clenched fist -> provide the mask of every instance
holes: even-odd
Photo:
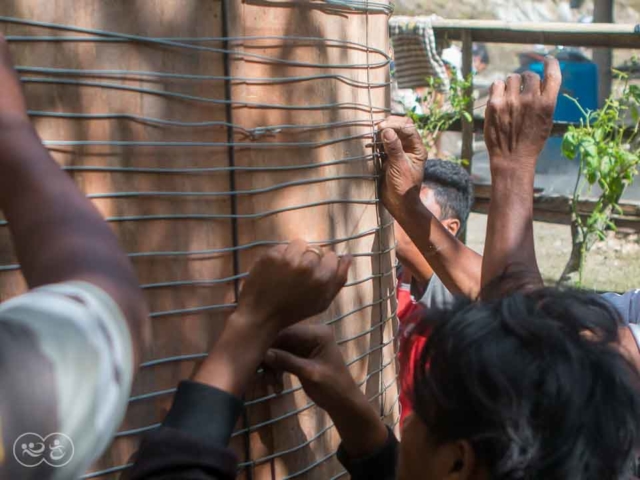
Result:
[[[378,128],[385,152],[387,156],[383,164],[383,175],[381,195],[383,203],[387,209],[396,219],[402,216],[404,209],[411,202],[419,201],[420,188],[423,178],[424,164],[427,159],[427,153],[417,129],[410,118],[391,116],[379,124]]]
[[[266,326],[278,330],[320,313],[327,309],[346,282],[351,261],[351,257],[339,257],[333,252],[323,253],[321,249],[309,246],[305,241],[298,239],[288,244],[273,248],[260,257],[252,268],[240,294],[237,311],[240,316],[260,323],[257,327]]]

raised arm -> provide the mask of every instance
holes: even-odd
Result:
[[[413,257],[412,272],[418,278],[429,273],[426,267],[431,267],[450,292],[476,299],[480,290],[480,279],[482,258],[452,235],[424,205],[420,198],[420,191],[427,154],[419,134],[411,120],[405,117],[392,117],[386,119],[379,126],[386,156],[383,166],[382,199],[386,207],[418,249],[426,263]]]
[[[535,168],[537,160],[551,131],[555,107],[561,83],[560,67],[556,59],[548,57],[545,63],[545,76],[543,82],[535,73],[527,72],[522,75],[510,75],[506,82],[498,81],[492,85],[485,115],[485,140],[489,153],[492,178],[492,187],[482,271],[482,286],[486,285],[507,271],[523,273],[528,289],[543,285],[535,255],[533,231],[533,201]]]
[[[73,182],[52,159],[41,142],[27,115],[25,100],[4,39],[0,35],[0,208],[8,221],[14,245],[23,273],[30,288],[72,280],[85,280],[102,288],[117,302],[127,319],[135,345],[140,345],[147,316],[144,301],[129,260],[119,247],[117,239],[89,200],[78,190]]]

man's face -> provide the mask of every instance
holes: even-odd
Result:
[[[397,476],[398,480],[487,480],[488,476],[476,463],[476,458],[470,443],[465,440],[446,443],[438,445],[431,437],[426,424],[413,412],[404,421]]]
[[[442,219],[442,210],[435,197],[435,192],[430,188],[423,185],[421,189],[421,195],[420,195],[422,202],[441,223],[455,236],[458,232],[460,228],[460,222],[456,219]]]

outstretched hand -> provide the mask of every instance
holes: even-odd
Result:
[[[485,287],[506,272],[516,270],[524,282],[513,285],[502,284],[491,291],[485,288],[483,293],[486,298],[501,296],[516,289],[530,289],[542,287],[543,283],[537,264],[533,233],[533,206],[535,167],[539,156],[552,129],[554,112],[561,83],[561,73],[558,61],[554,58],[548,57],[545,61],[545,73],[542,82],[536,73],[528,72],[522,75],[510,75],[506,83],[500,81],[493,83],[485,117],[485,140],[489,153],[492,178],[492,187],[482,270],[482,285]]]
[[[522,75],[513,74],[508,77],[506,82],[500,81],[494,82],[490,90],[490,95],[485,114],[484,138],[489,154],[492,172],[513,167],[534,171],[536,162],[551,132],[554,112],[561,83],[561,73],[558,61],[552,57],[545,59],[545,71],[543,80],[534,72],[526,72]]]
[[[277,331],[305,319],[321,313],[326,310],[347,281],[348,271],[351,264],[351,256],[339,257],[333,252],[323,252],[319,247],[311,247],[303,240],[297,239],[288,244],[273,248],[260,257],[252,268],[240,294],[237,311],[238,317],[260,322],[260,326],[272,326]]]
[[[381,195],[384,205],[395,218],[400,217],[409,202],[419,201],[420,188],[423,179],[424,163],[427,159],[427,152],[417,129],[409,117],[390,116],[378,125],[378,129],[386,155],[383,165],[383,177]]]

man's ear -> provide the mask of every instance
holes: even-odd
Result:
[[[473,448],[469,442],[465,440],[460,440],[449,444],[445,447],[449,450],[446,455],[449,463],[449,471],[445,478],[447,480],[468,480],[478,478],[473,475],[477,472],[476,457]]]
[[[446,219],[442,221],[442,223],[445,227],[453,236],[457,235],[461,227],[461,221],[455,218],[449,218],[451,219]]]

